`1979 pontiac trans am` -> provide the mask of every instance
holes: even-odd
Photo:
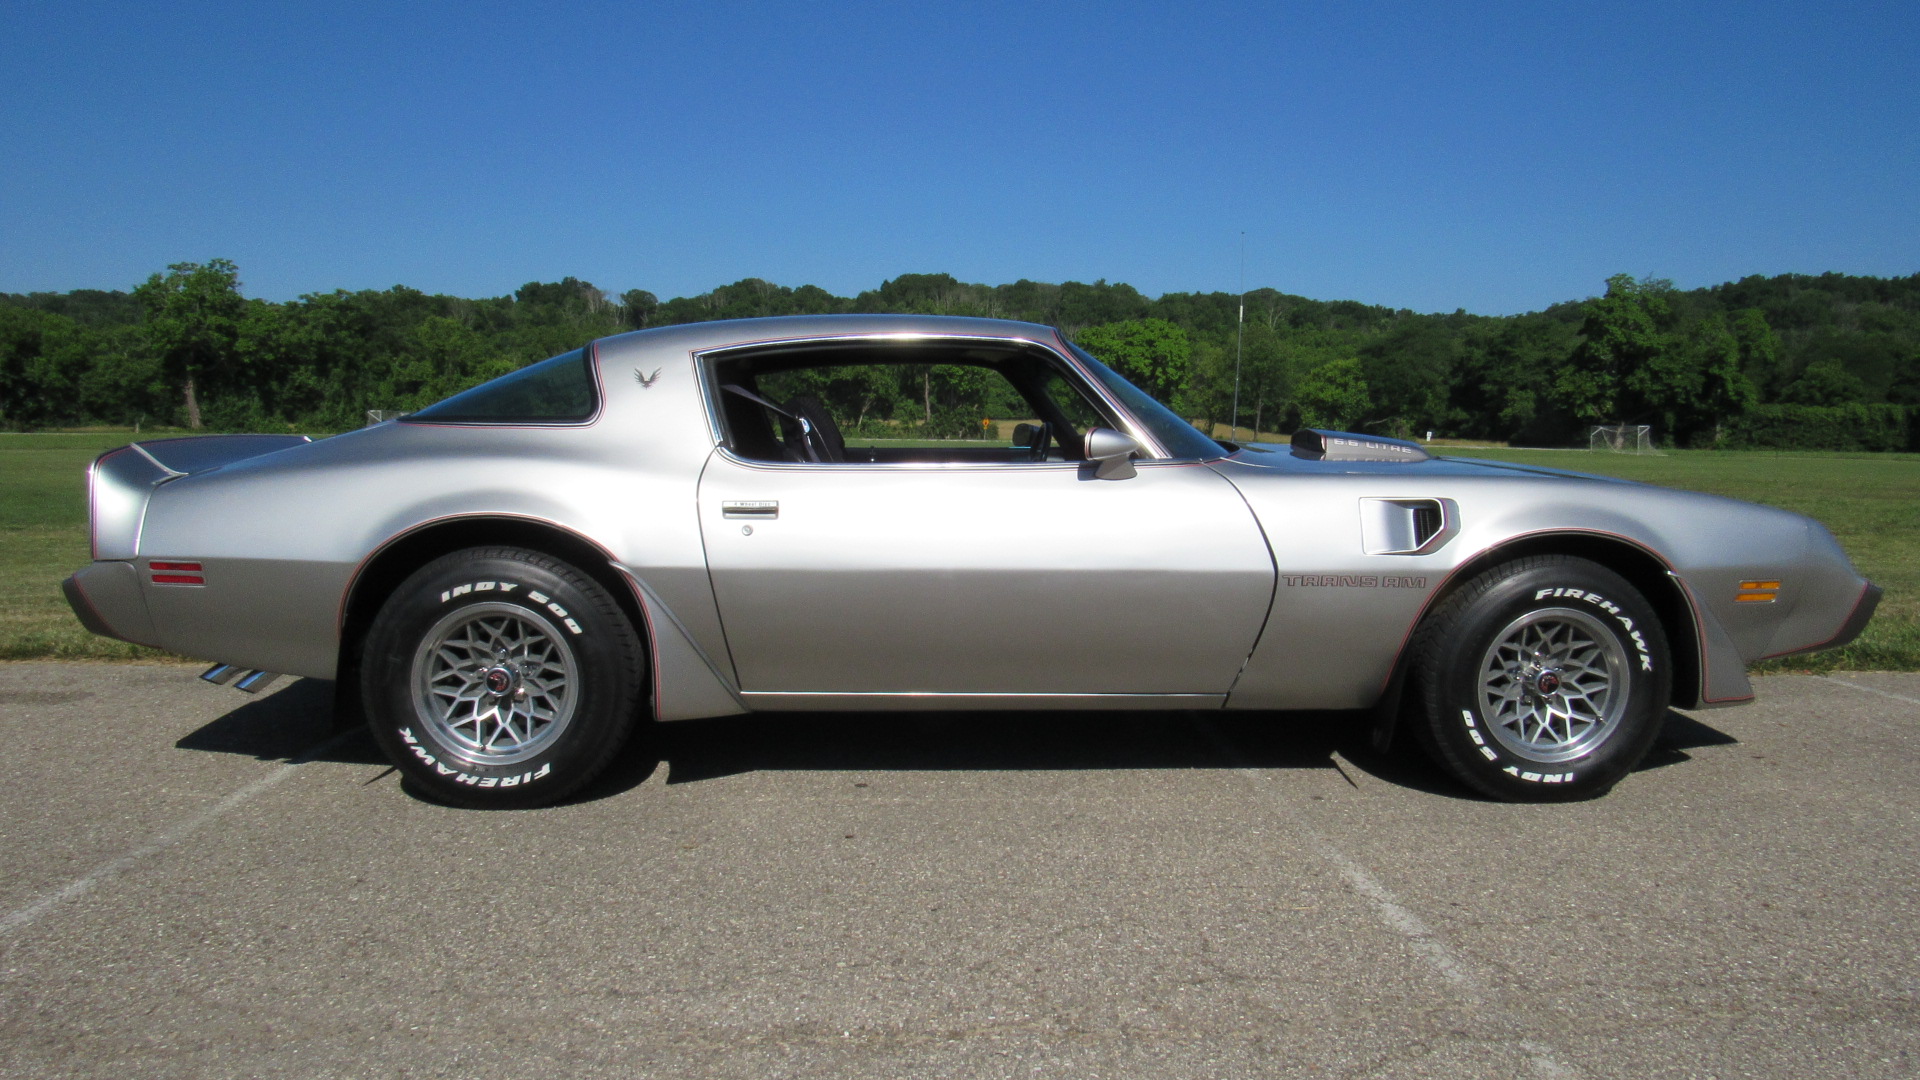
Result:
[[[1382,729],[1411,727],[1442,766],[1479,791],[1509,800],[1582,798],[1610,789],[1648,750],[1666,711],[1748,701],[1748,662],[1845,644],[1859,634],[1880,598],[1818,522],[1774,508],[1591,476],[1429,456],[1415,444],[1335,432],[1302,432],[1290,445],[1226,445],[1207,438],[1050,327],[1001,321],[909,316],[827,316],[702,323],[627,333],[530,366],[400,419],[336,437],[224,436],[139,442],[101,455],[90,472],[93,561],[65,583],[73,610],[92,632],[217,661],[206,677],[254,689],[277,673],[356,684],[378,741],[420,789],[459,805],[529,807],[565,797],[595,776],[633,732],[654,721],[789,710],[1372,709]],[[997,442],[864,439],[862,379],[960,380],[1023,404],[1028,418]]]

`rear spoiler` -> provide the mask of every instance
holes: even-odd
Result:
[[[140,526],[151,491],[169,481],[313,441],[310,436],[241,434],[182,437],[135,442],[100,455],[89,469],[90,523],[94,559],[131,559],[138,548]]]
[[[166,479],[192,474],[312,441],[308,435],[235,434],[180,437],[131,443],[128,447],[160,470]]]

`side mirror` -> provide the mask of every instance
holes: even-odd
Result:
[[[1097,479],[1118,480],[1131,478],[1138,474],[1130,457],[1139,450],[1139,445],[1132,437],[1112,429],[1096,427],[1087,431],[1084,437],[1085,459],[1097,466],[1095,474]]]
[[[1030,448],[1040,433],[1041,425],[1022,422],[1014,426],[1012,436],[1012,446]]]

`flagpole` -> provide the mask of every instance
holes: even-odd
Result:
[[[1238,442],[1238,415],[1240,391],[1244,327],[1245,295],[1245,269],[1246,251],[1245,234],[1244,229],[1241,233],[1241,262],[1240,266],[1238,319],[1236,329],[1236,352],[1234,386],[1232,412],[1232,441]]]

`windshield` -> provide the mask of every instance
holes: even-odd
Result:
[[[1166,450],[1169,458],[1182,459],[1186,458],[1207,459],[1221,456],[1227,452],[1221,444],[1205,436],[1167,407],[1144,393],[1076,344],[1069,342],[1068,346],[1098,382],[1131,413]]]

